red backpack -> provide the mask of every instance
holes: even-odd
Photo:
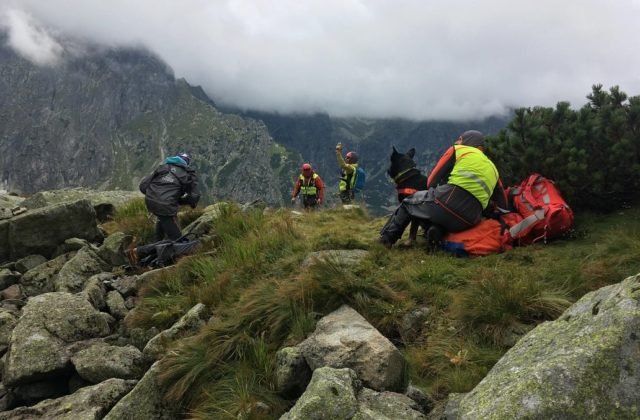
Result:
[[[509,198],[512,199],[514,208],[524,218],[521,222],[510,227],[511,237],[523,244],[533,243],[542,240],[552,239],[561,236],[569,231],[573,225],[574,217],[573,211],[569,207],[552,181],[534,172],[518,186],[510,188],[508,192]]]

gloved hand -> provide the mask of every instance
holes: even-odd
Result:
[[[335,146],[337,147],[335,147],[337,151],[341,151],[342,149],[342,143],[340,142]]]

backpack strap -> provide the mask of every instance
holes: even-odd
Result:
[[[353,185],[351,184],[355,184],[355,178],[357,175],[357,168],[356,164],[351,164],[349,165],[354,165],[353,171],[350,173],[345,173],[345,177],[344,179],[346,184],[346,188],[345,190],[346,192],[350,192],[353,188],[352,189]]]
[[[537,223],[545,219],[545,212],[543,208],[538,208],[529,216],[523,219],[523,220],[509,228],[509,233],[512,238],[517,239],[526,236]],[[536,238],[534,242],[538,240],[541,238]]]
[[[397,192],[398,194],[411,195],[417,192],[418,190],[414,188],[397,188]]]
[[[521,193],[521,198],[524,204],[532,211],[539,206],[533,206],[536,200],[531,191],[535,188],[534,185],[541,179],[545,178],[538,174],[532,174],[528,179]],[[542,197],[546,204],[549,199],[548,194],[546,200]]]

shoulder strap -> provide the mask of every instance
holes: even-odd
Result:
[[[346,191],[350,191],[352,188],[352,182],[355,176],[357,169],[357,167],[355,167],[352,173],[345,173],[345,178],[344,178],[346,186],[345,192]]]
[[[543,178],[540,174],[532,174],[528,179],[525,187],[522,192],[523,197],[530,205],[536,207],[540,207],[536,204],[536,200],[532,193],[534,186],[536,182]]]

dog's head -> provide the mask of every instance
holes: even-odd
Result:
[[[411,148],[407,153],[399,153],[396,149],[394,145],[392,148],[392,153],[390,157],[390,165],[386,173],[394,180],[398,175],[411,169],[416,167],[415,161],[413,159],[415,152],[415,148]]]

